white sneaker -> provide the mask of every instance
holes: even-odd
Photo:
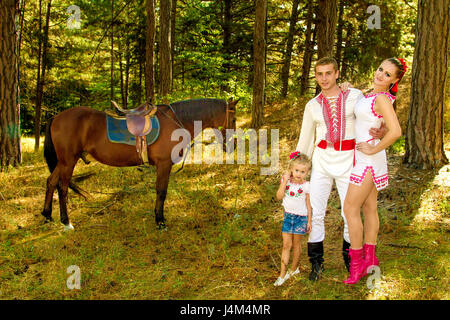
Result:
[[[274,286],[281,286],[285,281],[289,279],[291,275],[289,274],[291,273],[287,272],[284,277],[285,278],[278,277],[274,284]]]
[[[300,273],[299,268],[296,269],[296,270],[292,272],[293,271],[289,271],[290,275],[290,276],[294,276]]]

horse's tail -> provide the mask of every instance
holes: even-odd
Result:
[[[58,161],[56,150],[55,150],[51,135],[51,125],[54,119],[55,118],[51,118],[48,122],[46,126],[45,138],[44,143],[44,156],[46,160],[49,169],[52,174],[57,165]],[[69,183],[69,188],[73,190],[73,191],[81,196],[86,199],[88,198],[89,194],[74,183],[73,181],[79,182],[84,180],[90,177],[94,173],[89,173],[74,177]]]
[[[51,125],[53,121],[54,118],[51,118],[48,122],[46,126],[45,138],[44,145],[44,156],[46,160],[49,169],[51,173],[53,172],[57,165],[58,161],[57,155],[54,146],[51,135]]]

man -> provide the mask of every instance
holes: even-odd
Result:
[[[347,270],[349,270],[349,261],[348,251],[350,244],[347,222],[344,215],[343,206],[349,182],[350,175],[354,162],[354,149],[355,145],[354,132],[355,117],[353,112],[356,102],[364,96],[360,90],[350,88],[343,92],[336,82],[339,76],[338,65],[334,58],[326,57],[317,61],[315,68],[315,78],[322,90],[320,94],[306,104],[302,122],[302,126],[296,150],[312,158],[312,171],[310,181],[310,197],[312,209],[312,228],[308,242],[308,254],[312,266],[312,270],[309,276],[310,280],[318,280],[323,269],[323,241],[325,237],[325,230],[324,221],[327,204],[334,179],[339,194],[341,206],[341,215],[344,220],[344,228],[342,253]],[[378,137],[383,130],[372,129],[370,133]]]

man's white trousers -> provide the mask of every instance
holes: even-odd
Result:
[[[339,176],[333,176],[327,175],[321,171],[315,170],[313,165],[310,181],[310,198],[312,209],[312,229],[310,233],[308,242],[322,242],[325,237],[325,227],[324,222],[329,196],[332,189],[333,180],[335,180],[341,204],[341,215],[344,220],[344,239],[350,244],[350,240],[348,230],[348,226],[343,209],[344,203],[349,183],[350,172],[347,174]]]

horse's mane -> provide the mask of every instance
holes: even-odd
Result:
[[[193,99],[180,101],[172,103],[171,104],[177,115],[180,119],[185,120],[194,120],[211,119],[217,116],[221,112],[225,110],[224,108],[226,104],[224,100],[209,98],[205,98],[203,99]]]

